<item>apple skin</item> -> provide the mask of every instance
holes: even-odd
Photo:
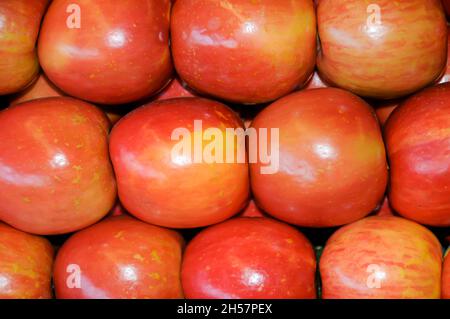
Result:
[[[450,150],[450,83],[445,83],[425,90],[408,99],[392,113],[385,127],[385,138],[390,165],[390,187],[389,196],[392,207],[403,216],[421,223],[434,226],[450,226],[450,164],[448,157]]]
[[[16,228],[27,232],[44,235],[62,234],[78,230],[94,223],[107,214],[116,200],[116,187],[113,173],[108,154],[108,133],[110,124],[103,112],[91,105],[71,98],[61,97],[55,97],[35,100],[10,107],[0,112],[0,187],[0,219]]]
[[[449,251],[450,253],[450,247],[446,252],[444,261],[443,265],[442,282],[442,292],[441,297],[444,299],[450,299],[450,257]]]
[[[201,93],[237,103],[254,104],[272,101],[303,85],[309,78],[314,68],[316,53],[316,23],[314,7],[311,0],[280,1],[276,0],[249,1],[245,0],[214,1],[206,0],[185,0],[175,2],[172,14],[171,29],[172,49],[175,66],[180,76],[191,87]]]
[[[152,103],[137,109],[122,119],[112,130],[110,141],[110,153],[117,179],[120,199],[126,210],[136,217],[147,222],[161,226],[173,228],[192,228],[205,226],[223,221],[238,213],[247,203],[249,192],[248,163],[192,163],[192,157],[185,158],[180,155],[179,161],[175,162],[172,158],[172,151],[179,142],[170,138],[176,128],[187,128],[190,132],[190,137],[196,138],[197,134],[193,132],[194,120],[202,120],[203,132],[209,128],[219,128],[224,133],[226,128],[243,128],[242,122],[232,110],[220,103],[200,98],[176,98]],[[223,155],[231,145],[227,143],[223,149]],[[204,140],[204,146],[210,142]]]
[[[167,87],[165,87],[163,91],[156,96],[155,100],[165,100],[173,98],[186,97],[193,97],[198,96],[189,88],[188,88],[186,84],[181,80],[177,78],[174,78]]]
[[[325,88],[330,86],[324,82],[321,78],[317,71],[316,70],[313,74],[313,75],[311,78],[303,88],[304,89]]]
[[[252,199],[244,210],[239,214],[238,213],[238,217],[268,217],[268,215],[263,212],[256,204],[254,200]]]
[[[322,299],[423,299],[440,298],[441,290],[441,276],[442,248],[437,238],[426,228],[414,222],[399,217],[389,216],[373,216],[343,227],[333,234],[326,244],[320,260],[320,272],[322,280]],[[377,275],[379,281],[377,286]]]
[[[380,103],[375,107],[375,111],[381,126],[384,126],[392,113],[399,105],[402,102],[398,100],[391,100],[389,101],[385,101]]]
[[[311,299],[316,298],[315,283],[316,262],[313,249],[306,237],[293,227],[268,218],[236,218],[208,228],[197,235],[187,246],[182,265],[182,282],[185,295],[188,299]]]
[[[120,1],[98,0],[81,0],[77,2],[81,9],[81,29],[71,29],[67,27],[66,21],[70,15],[66,10],[73,0],[53,0],[42,24],[38,50],[41,64],[49,79],[65,92],[75,97],[101,104],[122,104],[142,99],[156,93],[168,83],[172,72],[172,67],[169,46],[170,0],[128,0]]]
[[[24,91],[14,96],[9,105],[14,105],[33,100],[41,98],[51,97],[64,96],[64,93],[52,84],[45,75],[41,73],[38,77],[36,81]]]
[[[144,223],[127,216],[119,216],[109,218],[74,235],[61,247],[55,260],[54,279],[56,295],[58,299],[151,299],[155,298],[168,299],[182,298],[183,294],[180,279],[180,269],[184,242],[182,238],[177,232]],[[67,284],[72,273],[67,271],[69,265],[78,265],[81,271],[80,288],[70,288]]]
[[[383,198],[385,192],[388,176],[385,150],[379,125],[371,107],[360,98],[344,90],[333,88],[323,88],[303,91],[292,94],[277,101],[261,112],[252,123],[252,127],[258,130],[262,128],[279,128],[279,169],[276,174],[261,174],[262,163],[250,163],[251,186],[256,202],[260,208],[272,216],[292,224],[308,227],[328,227],[342,225],[363,218],[376,208]],[[272,148],[269,137],[269,150]]]
[[[449,48],[447,52],[447,64],[446,68],[443,73],[443,74],[438,83],[443,83],[450,82],[450,25],[448,28],[448,48]],[[450,5],[450,0],[449,2],[449,7]]]
[[[0,299],[52,299],[51,281],[54,250],[50,243],[47,239],[36,236],[20,231],[0,222],[0,282],[2,283],[0,287]]]
[[[39,64],[35,46],[39,31],[41,20],[49,2],[48,0],[17,0],[13,1],[0,1],[0,68],[0,95],[5,95],[15,93],[27,87],[36,77],[39,71]]]
[[[376,18],[370,26],[371,18],[377,16],[372,12],[368,13],[370,2],[355,0],[324,0],[319,2],[317,12],[321,49],[318,56],[317,65],[323,80],[362,96],[383,99],[390,99],[408,95],[426,86],[436,80],[445,66],[447,53],[447,27],[444,13],[439,0],[415,0],[403,1],[379,0],[374,3],[382,10],[378,25]]]
[[[376,213],[376,216],[395,216],[395,214],[390,205],[389,201],[388,196],[386,196],[380,208]]]

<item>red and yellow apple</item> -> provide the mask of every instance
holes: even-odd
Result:
[[[152,103],[141,107],[129,114],[116,124],[111,134],[110,143],[110,153],[117,179],[120,199],[126,210],[138,218],[156,225],[174,228],[192,228],[210,225],[228,219],[245,207],[249,196],[248,166],[245,160],[245,141],[240,148],[237,141],[222,138],[228,129],[243,129],[242,121],[232,110],[220,103],[200,98],[177,98]],[[234,161],[225,160],[225,154],[232,154]],[[244,161],[237,161],[240,155]]]
[[[157,298],[166,299],[183,297],[180,276],[180,269],[184,242],[181,236],[173,231],[144,223],[127,216],[109,217],[97,224],[75,234],[66,241],[59,251],[55,261],[54,278],[56,297],[62,299],[140,299]]]
[[[5,95],[18,92],[27,87],[37,77],[39,70],[39,64],[36,49],[36,43],[42,18],[49,2],[48,0],[16,0],[12,1],[0,1],[0,95]]]
[[[40,237],[22,232],[7,225],[0,222],[0,299],[48,299],[52,298],[51,280],[52,275],[53,253],[53,248],[48,240]]]
[[[98,0],[79,0],[76,4],[71,0],[53,0],[43,22],[39,39],[39,58],[42,66],[49,79],[65,92],[73,96],[93,102],[104,104],[122,104],[142,99],[156,93],[168,83],[172,72],[172,67],[169,46],[170,0],[126,0],[120,1]]]
[[[421,92],[408,99],[393,112],[385,126],[385,138],[390,165],[390,189],[389,196],[392,207],[401,215],[427,225],[440,226],[450,226],[450,163],[449,159],[450,149],[450,83],[444,83]]]
[[[108,135],[110,124],[103,112],[91,105],[71,98],[61,97],[55,97],[35,100],[10,107],[0,112],[0,186],[0,220],[26,232],[46,235],[68,233],[88,226],[96,222],[108,213],[116,199],[116,185],[108,154]]]
[[[172,50],[176,69],[183,80],[196,91],[229,101],[248,104],[261,103],[277,99],[303,85],[309,78],[314,68],[316,53],[316,21],[314,7],[311,0],[294,0],[290,1],[268,0],[257,1],[239,0],[220,1],[216,0],[185,0],[176,2],[173,7],[171,26]]]
[[[328,227],[346,224],[362,218],[374,210],[382,200],[385,192],[388,174],[384,145],[379,125],[372,108],[360,98],[344,90],[332,88],[322,88],[297,92],[279,100],[262,111],[252,123],[252,128],[260,132],[267,129],[267,141],[263,140],[264,135],[260,134],[259,148],[264,147],[275,152],[271,154],[272,162],[278,157],[279,161],[278,170],[264,173],[262,169],[266,164],[260,159],[250,163],[251,186],[256,202],[264,211],[277,218],[296,225],[312,227]],[[280,139],[273,139],[274,134],[278,134]]]
[[[307,299],[316,297],[315,284],[316,261],[313,249],[306,237],[293,227],[268,218],[236,218],[206,229],[199,233],[187,246],[182,265],[182,283],[186,298],[198,299]]]
[[[442,249],[438,240],[431,231],[416,223],[402,218],[390,216],[373,216],[343,227],[333,234],[326,244],[320,260],[320,271],[322,282],[322,298],[329,299],[418,299],[440,298],[441,290],[441,275]]]
[[[358,0],[324,0],[319,2],[317,11],[318,27],[321,46],[317,63],[320,74],[325,81],[363,96],[384,99],[390,99],[408,95],[432,83],[440,76],[446,62],[447,50],[447,24],[440,0],[414,0],[402,1],[380,0],[370,2]]]

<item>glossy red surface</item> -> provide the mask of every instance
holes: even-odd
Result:
[[[317,63],[319,71],[325,81],[363,96],[386,99],[404,96],[423,88],[437,79],[445,66],[447,51],[447,28],[445,16],[439,0],[414,0],[402,1],[378,0],[372,3],[358,0],[324,0],[319,2],[317,11],[318,27],[321,45]]]
[[[25,88],[34,80],[38,73],[39,67],[35,46],[42,17],[49,2],[48,0],[16,0],[12,1],[0,1],[0,95],[3,95],[15,93]]]
[[[171,81],[171,83],[159,94],[158,94],[155,100],[164,100],[173,98],[186,97],[193,97],[197,95],[189,88],[187,86],[183,81],[177,78],[176,78]]]
[[[332,88],[299,91],[279,100],[262,111],[252,123],[252,127],[258,129],[266,128],[279,130],[279,170],[274,174],[261,174],[261,161],[250,165],[252,191],[258,206],[271,215],[287,222],[303,226],[316,227],[337,226],[355,221],[365,216],[375,209],[383,198],[387,182],[387,167],[384,146],[378,122],[372,108],[360,98],[343,90]],[[270,138],[268,149],[273,148]]]
[[[314,68],[316,53],[316,23],[313,4],[311,0],[296,0],[290,1],[268,0],[257,1],[239,0],[216,1],[204,0],[186,0],[176,2],[173,8],[171,26],[172,48],[176,69],[181,77],[195,90],[222,99],[240,103],[260,103],[273,100],[287,94],[307,81]]]
[[[203,231],[192,240],[187,246],[182,266],[182,282],[184,291],[187,298],[235,299],[240,298],[250,299],[293,298],[315,298],[315,278],[316,264],[314,252],[311,245],[306,238],[294,228],[283,223],[265,218],[237,218],[209,228]]]
[[[110,153],[117,179],[120,199],[127,211],[142,220],[161,226],[176,228],[192,228],[205,226],[226,220],[243,209],[249,196],[248,165],[244,163],[208,163],[204,157],[197,163],[192,159],[196,148],[193,141],[200,141],[200,155],[207,153],[208,145],[212,142],[203,135],[210,128],[214,128],[225,134],[226,128],[243,128],[242,122],[232,110],[220,103],[200,98],[180,98],[155,102],[139,108],[122,119],[113,129],[110,141]],[[187,131],[184,141],[193,146],[189,154],[174,153],[174,149],[182,140],[172,139],[175,129],[182,129]],[[217,152],[237,154],[238,148],[228,143],[218,140]],[[203,121],[201,130],[194,127],[194,121]]]
[[[398,108],[393,112],[385,126],[385,137],[390,165],[390,191],[389,196],[392,207],[403,216],[425,224],[437,226],[450,226],[450,164],[449,160],[450,148],[450,83],[446,83],[425,90],[408,99]]]
[[[0,222],[0,299],[47,299],[52,298],[51,282],[53,258],[53,249],[50,243],[46,239],[19,231],[5,224]]]
[[[114,204],[116,197],[116,187],[113,173],[108,154],[108,134],[110,124],[103,112],[91,105],[71,98],[56,97],[31,101],[11,107],[0,112],[0,190],[0,219],[24,231],[40,234],[59,234],[71,232],[88,226],[102,218]]]
[[[441,275],[442,249],[439,242],[432,232],[420,225],[402,218],[390,216],[376,216],[367,218],[341,228],[328,240],[320,260],[320,270],[322,282],[322,298],[327,299],[396,299],[411,298],[415,299],[430,298],[439,298],[441,293]]]
[[[123,0],[119,1],[101,0],[84,0],[76,2],[80,9],[80,28],[69,28],[67,22],[72,21],[71,14],[66,12],[69,5],[73,4],[73,0],[53,0],[42,25],[39,41],[39,56],[42,67],[51,81],[68,94],[82,99],[104,104],[120,104],[138,100],[156,93],[168,83],[172,70],[169,46],[170,0]]]
[[[109,218],[74,235],[61,247],[55,260],[54,275],[55,290],[57,298],[68,299],[104,299],[108,298],[119,299],[170,298],[182,298],[183,294],[180,280],[180,269],[183,246],[183,238],[176,232],[141,222],[125,216]]]

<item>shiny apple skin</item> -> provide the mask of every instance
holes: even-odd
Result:
[[[182,238],[177,232],[144,223],[128,216],[119,216],[109,218],[74,235],[61,247],[55,261],[54,278],[56,297],[60,299],[152,299],[156,298],[167,299],[182,298],[183,294],[180,279],[180,269],[184,243]],[[78,265],[81,272],[80,288],[69,288],[67,282],[71,280],[70,275],[74,273],[67,271],[69,265]]]
[[[9,105],[14,105],[25,102],[41,98],[51,97],[64,96],[64,93],[52,84],[44,74],[40,74],[35,82],[24,91],[14,96]]]
[[[91,225],[106,215],[116,200],[116,187],[113,173],[108,154],[108,133],[110,125],[104,113],[92,105],[71,98],[55,97],[36,100],[13,106],[0,112],[0,186],[0,220],[26,232],[45,235],[68,233]]]
[[[38,36],[41,20],[49,2],[48,0],[16,0],[12,1],[0,1],[0,95],[5,95],[15,93],[25,88],[38,76],[39,64],[35,47]]]
[[[328,240],[320,260],[320,272],[322,280],[322,299],[425,299],[440,298],[441,290],[441,276],[442,248],[436,237],[426,228],[414,222],[399,217],[389,216],[373,216],[341,228]],[[372,280],[378,277],[379,288],[377,288],[377,282]]]
[[[443,83],[450,82],[450,25],[448,28],[448,48],[449,48],[447,52],[447,63],[446,68],[443,73],[443,74],[438,83]],[[450,7],[450,3],[449,1],[449,5]]]
[[[370,2],[357,0],[324,0],[319,2],[317,12],[321,49],[318,56],[317,64],[320,74],[325,81],[343,88],[362,96],[385,99],[397,98],[414,92],[426,86],[436,80],[445,66],[447,53],[447,29],[445,17],[439,0],[416,0],[402,1],[378,0],[372,4],[378,5],[381,10],[380,23],[369,24],[374,13],[368,13]]]
[[[316,297],[315,284],[316,261],[313,249],[306,237],[293,227],[268,218],[236,218],[206,229],[196,236],[187,246],[182,265],[182,282],[185,295],[188,299],[312,299]]]
[[[450,163],[449,159],[450,149],[450,83],[446,83],[425,90],[408,99],[398,108],[393,112],[385,126],[385,137],[390,165],[390,187],[389,196],[392,207],[403,216],[421,223],[434,226],[450,226]]]
[[[196,95],[192,90],[188,88],[186,84],[181,80],[177,78],[174,78],[170,83],[162,92],[158,94],[155,100],[165,100],[173,98],[186,97],[195,97]]]
[[[307,227],[332,227],[352,222],[364,217],[376,208],[383,198],[387,182],[387,167],[384,146],[378,122],[372,108],[360,98],[344,90],[332,88],[306,90],[292,94],[277,101],[261,112],[252,123],[252,127],[257,129],[266,128],[278,128],[280,137],[279,148],[279,169],[277,173],[262,175],[260,169],[263,165],[259,162],[250,164],[251,184],[256,203],[267,213],[286,222]],[[269,137],[269,151],[271,146]]]
[[[171,140],[172,132],[178,128],[187,128],[195,138],[193,125],[195,120],[202,120],[203,132],[208,128],[219,128],[223,132],[228,128],[243,128],[242,122],[232,110],[220,103],[200,98],[179,98],[151,103],[138,109],[124,117],[112,130],[110,142],[110,153],[117,179],[120,200],[126,209],[137,218],[156,225],[173,228],[192,228],[210,225],[228,219],[246,206],[249,195],[248,163],[198,163],[188,162],[193,158],[180,158],[179,162],[174,162],[171,155],[173,147],[180,142]],[[223,155],[227,152],[228,143],[223,149]],[[204,147],[209,141],[204,141]]]
[[[304,89],[325,88],[330,86],[324,82],[321,78],[317,71],[316,70],[313,74],[313,75],[311,78],[303,88]]]
[[[309,78],[314,68],[316,53],[316,22],[313,4],[311,0],[295,0],[291,1],[265,0],[260,1],[236,0],[221,1],[217,0],[185,0],[174,3],[171,25],[172,49],[175,66],[180,76],[196,91],[222,99],[238,103],[252,104],[270,101],[287,94],[305,83]]]
[[[43,23],[39,40],[39,56],[42,67],[51,81],[68,94],[89,101],[104,104],[122,104],[138,100],[155,94],[167,84],[172,72],[172,66],[169,47],[170,0],[124,0],[120,1],[98,0],[81,0],[77,2],[81,10],[81,29],[69,29],[65,23],[70,14],[65,12],[73,0],[54,0],[50,6]]]
[[[442,292],[441,297],[444,299],[450,299],[450,257],[449,251],[450,253],[450,248],[448,248],[446,253],[443,265],[442,282]]]
[[[54,253],[53,248],[48,240],[43,238],[20,231],[0,222],[0,299],[51,299],[52,295],[51,282],[53,258]]]

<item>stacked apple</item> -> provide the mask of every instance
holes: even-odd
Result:
[[[430,0],[391,1],[329,0],[258,1],[236,0],[145,0],[123,1],[97,0],[6,0],[0,2],[0,94],[5,108],[0,112],[0,298],[132,298],[450,298],[450,257],[444,257],[441,234],[450,235],[450,93],[448,51],[449,34],[445,16],[450,1]],[[331,237],[323,239],[318,235],[323,227],[334,230]],[[326,245],[318,261],[314,245]],[[316,270],[321,278],[321,295],[317,294]],[[53,248],[57,235],[65,241]]]

